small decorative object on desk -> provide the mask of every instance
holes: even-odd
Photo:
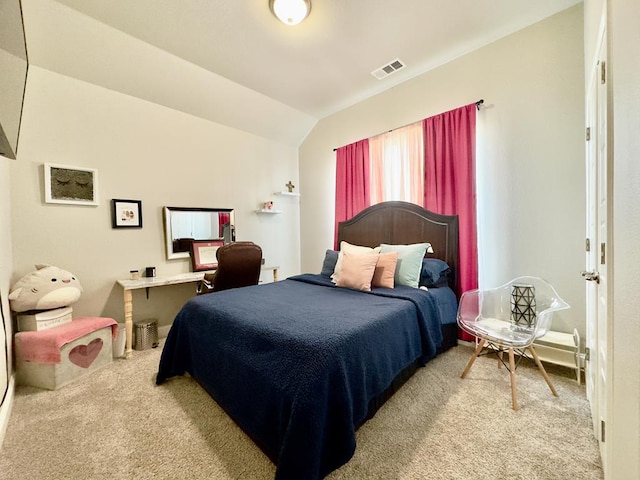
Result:
[[[536,312],[535,287],[533,285],[513,284],[511,291],[511,323],[516,328],[532,329],[535,326]]]
[[[156,268],[154,267],[146,267],[146,277],[150,278],[156,276]]]
[[[140,278],[138,270],[131,270],[130,273],[130,279],[133,280],[137,280]]]

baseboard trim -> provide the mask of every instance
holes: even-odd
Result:
[[[458,339],[458,341],[457,341],[459,346],[464,346],[476,349],[476,346],[475,342],[471,342]]]
[[[161,325],[163,326],[158,326],[158,338],[166,338],[168,335],[171,325]]]
[[[15,395],[15,373],[13,373],[9,379],[7,394],[3,403],[0,407],[0,450],[1,450],[8,426],[11,412]]]

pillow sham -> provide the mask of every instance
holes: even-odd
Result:
[[[375,268],[371,284],[372,287],[394,288],[394,281],[395,273],[398,257],[398,252],[394,251],[395,252],[380,253]]]
[[[339,252],[334,250],[328,249],[326,252],[321,271],[321,275],[324,275],[329,277],[333,274],[338,257]]]
[[[341,240],[340,246],[340,250],[334,271],[331,277],[333,283],[336,283],[340,275],[342,267],[342,259],[345,252],[354,253],[374,253],[378,254],[380,251],[380,247],[371,248],[371,247],[362,246],[349,244],[349,243]]]
[[[393,251],[398,251],[398,257],[394,279],[396,285],[405,285],[418,289],[421,270],[422,260],[427,250],[431,248],[430,243],[417,243],[419,244],[401,245],[397,245],[381,244],[380,249],[380,253],[387,253]]]
[[[336,287],[344,287],[364,291],[371,291],[371,284],[377,262],[379,255],[376,253],[362,253],[344,252],[342,259],[342,266],[340,274],[336,282]]]
[[[452,275],[452,271],[449,265],[443,260],[432,258],[426,258],[422,260],[422,264],[419,285],[433,288],[434,287],[448,286]]]

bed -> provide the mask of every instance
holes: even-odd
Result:
[[[445,261],[454,273],[447,277],[447,285],[426,290],[404,286],[393,288],[374,288],[369,292],[336,287],[326,274],[298,274],[280,282],[223,291],[196,297],[186,303],[174,320],[163,349],[156,381],[158,386],[176,375],[190,374],[276,464],[276,480],[318,480],[346,463],[355,451],[355,432],[418,368],[443,351],[456,344],[457,330],[455,319],[458,293],[458,217],[438,215],[406,202],[385,202],[368,208],[338,227],[338,240],[369,247],[427,242],[432,243],[435,257]]]

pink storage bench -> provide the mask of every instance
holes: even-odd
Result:
[[[17,382],[22,385],[27,385],[51,390],[55,390],[112,362],[112,342],[117,334],[117,323],[114,319],[105,317],[78,317],[68,323],[40,331],[28,331],[16,333],[14,338],[17,368]]]

